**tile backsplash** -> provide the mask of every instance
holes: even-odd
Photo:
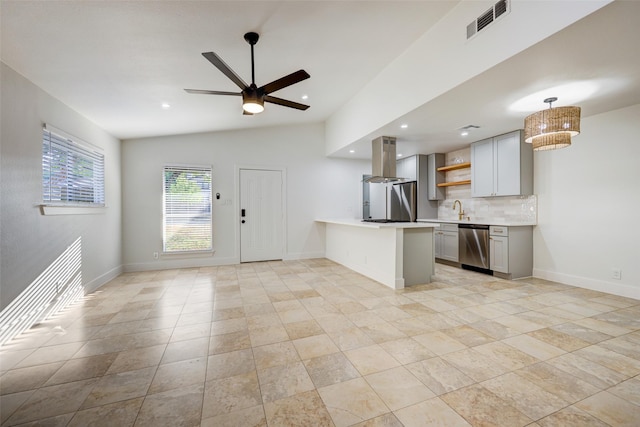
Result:
[[[453,210],[453,204],[456,199],[461,201],[465,212],[464,218],[470,217],[470,221],[489,222],[522,223],[533,224],[537,223],[537,199],[536,195],[526,196],[521,196],[481,198],[471,198],[471,184],[446,187],[446,199],[438,203],[438,219],[451,220],[458,220],[458,209]],[[447,153],[445,160],[446,165],[470,161],[470,147]],[[446,172],[446,181],[461,181],[471,179],[471,168]]]
[[[453,206],[454,202],[457,198],[461,202],[465,213],[464,218],[470,217],[470,221],[485,222],[494,222],[535,224],[537,221],[537,198],[534,194],[530,196],[496,197],[492,198],[470,198],[458,197],[444,200],[439,202],[438,207],[438,219],[453,220],[458,220],[458,206],[454,211]]]

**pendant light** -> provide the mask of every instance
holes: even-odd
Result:
[[[557,101],[557,97],[545,98],[544,102],[549,104],[549,108],[544,110],[539,111],[526,117],[524,122],[525,142],[532,143],[534,151],[557,149],[567,147],[571,145],[571,137],[580,134],[580,107],[571,106],[552,108],[552,103]]]

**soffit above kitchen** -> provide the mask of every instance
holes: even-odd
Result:
[[[635,40],[640,39],[640,28],[637,24],[637,18],[640,14],[640,2],[617,1],[608,4],[579,20],[452,88],[441,93],[414,109],[401,114],[370,131],[350,134],[351,142],[339,147],[329,147],[327,154],[333,157],[368,158],[370,154],[370,141],[380,135],[396,136],[398,154],[404,156],[420,153],[447,152],[467,146],[472,142],[521,128],[526,115],[548,107],[542,102],[546,97],[557,96],[560,101],[553,106],[570,105],[581,105],[584,117],[640,103],[640,51],[633,46]],[[501,42],[511,34],[504,30],[512,17],[507,15],[502,22],[498,21],[484,33],[465,43],[466,55],[473,56],[473,45],[486,39],[497,49],[501,49]],[[355,120],[353,126],[345,122],[345,116],[340,116],[342,127],[355,129],[362,124]],[[481,128],[472,128],[466,137],[461,136],[460,128],[475,124]],[[511,33],[516,38],[520,30],[511,28]],[[448,68],[449,72],[456,73],[456,68]],[[545,19],[534,21],[544,25]],[[479,58],[469,59],[471,65]],[[375,90],[371,83],[369,95]],[[552,3],[542,2],[541,8]],[[328,125],[328,140],[332,130]],[[501,31],[500,38],[493,36]]]

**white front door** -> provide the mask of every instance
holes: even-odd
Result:
[[[239,214],[240,228],[240,262],[275,260],[283,259],[283,211],[282,207],[283,195],[283,173],[279,170],[240,169],[240,210]]]

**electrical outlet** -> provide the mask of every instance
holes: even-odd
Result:
[[[617,268],[613,268],[612,271],[612,278],[615,279],[620,280],[621,278],[621,269]]]
[[[159,254],[158,252],[154,252],[153,255],[154,259],[158,259],[159,258]]]

